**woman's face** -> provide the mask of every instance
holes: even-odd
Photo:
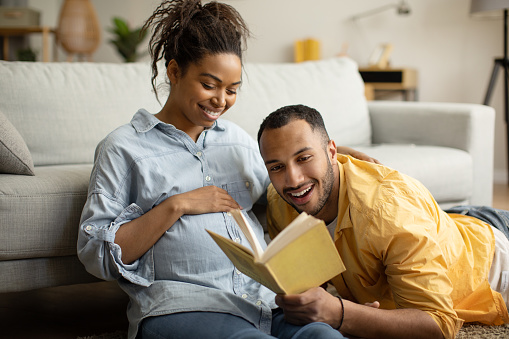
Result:
[[[196,140],[203,129],[209,127],[236,102],[237,91],[241,82],[241,60],[234,54],[206,55],[199,63],[191,63],[184,74],[174,60],[170,61],[167,70],[171,86],[170,96],[168,100],[168,113],[162,120],[170,123]]]

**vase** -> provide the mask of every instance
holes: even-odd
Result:
[[[63,4],[60,12],[57,30],[57,41],[68,54],[67,61],[71,61],[76,54],[79,58],[86,57],[88,61],[92,61],[92,55],[98,47],[101,39],[101,31],[96,12],[90,0],[65,0]]]

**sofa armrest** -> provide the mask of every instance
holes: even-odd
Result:
[[[495,113],[493,107],[475,104],[451,103],[440,103],[373,101],[368,103],[369,110],[372,127],[372,144],[410,144],[449,147],[464,150],[472,156],[473,166],[473,188],[471,204],[491,206],[493,190],[494,131]]]

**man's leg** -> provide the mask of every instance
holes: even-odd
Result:
[[[495,228],[494,227],[495,243],[495,251],[493,260],[489,275],[489,282],[492,289],[500,293],[504,299],[507,307],[509,308],[509,241],[502,232]]]
[[[142,339],[179,339],[228,338],[234,339],[274,338],[269,335],[263,333],[257,329],[249,322],[240,317],[225,313],[205,312],[184,312],[145,318],[141,324],[137,338]]]
[[[462,214],[474,217],[479,219],[489,224],[503,232],[505,236],[509,239],[509,211],[497,209],[491,207],[485,206],[457,206],[444,211],[450,213]]]
[[[288,323],[284,319],[284,314],[282,310],[278,309],[273,311],[273,316],[271,334],[276,337],[282,339],[308,339],[325,338],[338,339],[345,338],[341,333],[330,326],[324,323],[317,322],[308,324],[304,326],[299,326]]]
[[[457,206],[445,211],[448,213],[454,213],[468,215],[479,219],[491,225],[495,236],[495,251],[492,264],[489,275],[489,283],[493,290],[499,292],[502,296],[509,309],[509,211],[497,209],[485,206]]]

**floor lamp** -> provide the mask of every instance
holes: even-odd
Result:
[[[473,13],[499,10],[503,10],[504,31],[503,32],[504,39],[503,44],[503,58],[499,58],[495,59],[493,69],[484,101],[484,105],[489,105],[489,104],[499,70],[502,67],[504,74],[504,104],[506,128],[507,147],[508,165],[509,163],[509,71],[508,48],[508,16],[509,0],[471,0],[471,7],[470,12]]]

